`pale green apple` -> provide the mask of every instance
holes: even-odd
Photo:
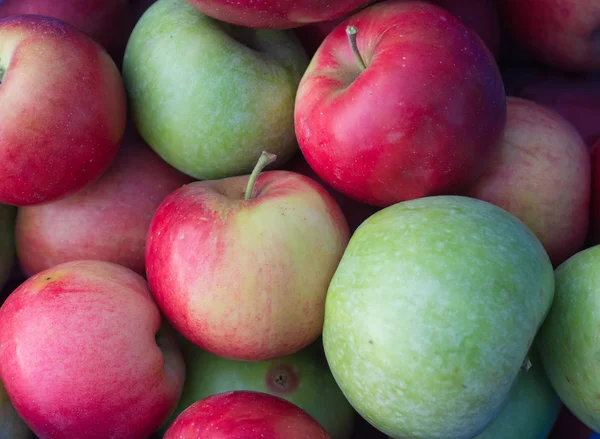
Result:
[[[551,305],[554,289],[553,269],[548,256],[538,239],[523,223],[501,208],[472,198],[453,196],[435,196],[403,202],[383,209],[366,220],[353,235],[330,285],[327,295],[323,338],[326,355],[333,374],[344,394],[357,411],[378,429],[395,438],[418,439],[470,439],[481,433],[501,410],[518,375],[536,333]]]
[[[308,64],[308,58],[302,46],[291,31],[261,30],[238,27],[209,18],[184,0],[158,0],[140,18],[128,42],[123,65],[123,76],[129,96],[132,116],[142,137],[163,159],[182,172],[201,180],[218,179],[251,172],[262,150],[278,155],[277,165],[283,164],[297,149],[293,119],[295,97],[300,80]]]
[[[19,416],[11,402],[1,381],[0,383],[0,439],[33,439],[34,437],[33,433]]]
[[[529,368],[522,369],[510,393],[506,404],[500,413],[482,434],[478,435],[475,439],[547,439],[556,421],[562,406],[561,402],[548,379],[534,341],[534,345],[529,354]]]
[[[218,393],[235,390],[252,390],[272,394],[283,398],[297,405],[316,419],[327,431],[332,439],[347,439],[351,437],[354,426],[355,412],[340,390],[332,376],[324,356],[320,340],[295,354],[271,361],[246,362],[226,359],[207,352],[182,339],[181,344],[186,364],[187,373],[183,392],[177,408],[171,418],[172,422],[178,414],[197,401]]]
[[[5,205],[0,205],[0,289],[2,288],[8,278],[14,263],[15,255],[15,249],[14,230],[16,214],[16,208]]]
[[[600,431],[600,245],[582,251],[571,257],[556,269],[556,294],[552,307],[541,329],[537,340],[542,360],[549,378],[558,395],[570,411],[586,425],[596,431]]]

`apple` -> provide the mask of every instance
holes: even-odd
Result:
[[[333,439],[349,439],[352,435],[355,417],[355,412],[343,395],[332,376],[322,351],[322,344],[318,342],[295,354],[274,360],[261,362],[246,362],[222,358],[200,349],[183,340],[181,345],[185,360],[187,373],[183,392],[175,412],[171,416],[173,420],[183,411],[197,401],[222,392],[243,390],[263,392],[277,396],[293,403],[305,411],[321,424]]]
[[[56,19],[39,16],[17,16],[0,20],[0,118],[2,125],[0,134],[0,203],[16,205],[33,205],[67,196],[80,190],[98,178],[109,166],[116,154],[125,129],[126,117],[126,101],[123,83],[115,64],[102,48],[77,29]]]
[[[525,47],[539,60],[562,70],[573,71],[588,71],[600,69],[600,3],[596,0],[505,0],[501,2],[505,19],[505,24],[515,40]]]
[[[329,192],[339,205],[348,223],[351,234],[355,231],[362,222],[380,209],[367,204],[358,202],[336,191],[328,186],[314,171],[308,164],[301,153],[297,153],[286,165],[284,169],[299,173],[308,177],[314,180],[325,188]]]
[[[577,253],[558,267],[556,271],[556,289],[554,302],[537,338],[541,356],[545,369],[552,384],[562,401],[570,411],[586,425],[596,431],[600,430],[600,378],[596,371],[596,364],[600,356],[597,340],[600,324],[598,316],[600,312],[600,246],[594,246]]]
[[[8,279],[14,266],[15,252],[15,241],[14,234],[16,210],[13,207],[5,205],[0,205],[0,291]]]
[[[541,72],[516,69],[507,73],[507,94],[516,96],[531,100],[551,108],[560,114],[575,126],[590,148],[598,138],[600,140],[600,126],[597,121],[600,120],[600,78],[594,78],[590,76],[576,77],[550,72]]]
[[[0,381],[0,439],[33,439],[34,437],[33,433],[19,416],[11,402],[2,383]]]
[[[510,212],[526,224],[539,237],[555,267],[583,248],[586,238],[589,221],[590,197],[590,159],[587,147],[574,127],[553,110],[524,99],[509,97],[507,101],[508,119],[503,142],[484,174],[464,194],[492,203]]]
[[[280,0],[276,1],[268,0],[187,0],[193,5],[206,14],[221,21],[250,28],[271,29],[286,29],[298,27],[306,24],[331,20],[344,16],[359,8],[370,3],[374,0]]]
[[[600,137],[591,150],[591,163],[592,175],[591,192],[592,196],[590,214],[590,223],[588,239],[588,246],[591,246],[600,244]]]
[[[60,439],[145,439],[161,426],[175,407],[183,386],[185,365],[173,334],[161,329],[161,315],[143,278],[133,271],[112,263],[97,261],[77,261],[61,264],[31,277],[9,296],[0,309],[0,376],[18,413],[38,437]]]
[[[544,370],[535,341],[534,345],[530,351],[528,367],[521,370],[510,392],[507,403],[502,409],[500,413],[482,434],[478,435],[475,439],[505,439],[509,438],[522,439],[538,439],[547,438],[556,422],[562,406],[561,402],[548,379]]]
[[[203,14],[183,0],[158,0],[144,14],[134,29],[126,50],[123,73],[131,104],[133,118],[142,137],[164,160],[181,171],[200,180],[218,179],[250,173],[262,150],[267,149],[278,156],[278,164],[282,165],[297,149],[293,117],[295,93],[308,61],[300,42],[290,32],[242,28],[219,22]]]
[[[464,196],[432,196],[400,203],[381,210],[364,222],[352,236],[327,292],[323,339],[326,356],[333,375],[345,396],[362,417],[389,436],[416,439],[470,439],[483,432],[503,407],[527,355],[534,337],[552,302],[554,285],[553,267],[540,241],[521,221],[501,208],[486,202]]]
[[[306,439],[329,439],[328,433],[312,417],[295,405],[281,398],[266,393],[247,391],[235,391],[218,394],[197,402],[184,411],[177,419],[165,434],[164,439],[200,438],[213,439]]]
[[[296,133],[300,147],[308,163],[325,182],[338,191],[361,202],[383,207],[405,200],[443,193],[453,193],[469,185],[484,171],[500,142],[506,119],[505,95],[501,77],[494,59],[479,37],[455,16],[439,7],[422,2],[388,1],[364,9],[341,24],[327,37],[313,58],[300,84],[296,100]]]
[[[161,310],[176,330],[197,346],[219,356],[239,360],[266,361],[295,353],[315,341],[322,332],[325,297],[329,283],[345,249],[349,236],[348,225],[338,205],[322,186],[302,175],[286,171],[269,171],[259,175],[264,166],[276,159],[272,154],[263,153],[251,175],[191,183],[173,192],[158,207],[149,229],[146,250],[146,271],[151,290]]]
[[[37,273],[60,263],[78,260],[100,260],[117,263],[145,275],[145,243],[148,230],[153,214],[162,200],[174,190],[191,181],[189,177],[175,170],[154,153],[134,132],[130,132],[126,137],[114,162],[99,180],[73,196],[56,201],[33,206],[19,208],[16,226],[17,251],[21,265],[28,274]]]

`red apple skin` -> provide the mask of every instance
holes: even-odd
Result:
[[[543,62],[566,71],[588,71],[600,69],[600,2],[596,0],[505,0],[501,2],[503,8],[504,20],[515,41],[527,48],[532,55]]]
[[[158,429],[174,408],[181,393],[185,372],[183,359],[172,333],[160,332],[161,316],[143,278],[129,269],[110,263],[95,261],[77,261],[59,265],[30,278],[9,296],[0,309],[0,374],[9,396],[17,411],[38,437],[58,439],[145,439]]]
[[[499,70],[492,55],[477,35],[452,14],[434,5],[418,2],[390,1],[371,6],[354,15],[335,29],[325,40],[313,58],[300,84],[296,100],[295,123],[299,145],[308,163],[325,182],[338,191],[358,201],[382,207],[406,200],[432,195],[453,193],[471,184],[483,171],[499,145],[506,118],[505,92]],[[368,66],[362,74],[347,40],[346,25],[354,25],[358,28],[357,45]]]
[[[589,240],[588,245],[592,246],[600,244],[600,137],[591,149],[592,186],[592,195],[591,210],[590,214],[591,218],[590,223],[590,227],[588,239]]]
[[[124,132],[126,120],[126,97],[121,77],[113,61],[102,48],[77,29],[55,19],[38,16],[18,16],[0,20],[0,65],[8,64],[0,89],[0,182],[0,203],[23,206],[42,203],[73,194],[97,179],[108,167],[115,157]]]
[[[64,262],[79,260],[100,260],[120,264],[145,276],[145,245],[147,232],[154,213],[165,197],[178,188],[192,181],[190,177],[174,169],[153,152],[136,134],[127,135],[113,164],[96,182],[71,197],[35,206],[21,207],[18,212],[16,229],[17,253],[23,269],[31,275]]]
[[[490,166],[474,185],[467,191],[466,195],[492,203],[510,212],[526,224],[541,241],[555,267],[582,249],[585,242],[589,219],[591,169],[588,149],[574,127],[558,114],[550,109],[524,99],[508,97],[508,118],[503,144],[494,157]]]
[[[173,326],[190,342],[216,355],[232,359],[255,361],[275,359],[294,353],[314,342],[322,332],[326,291],[349,240],[348,226],[340,208],[326,190],[314,181],[297,173],[285,171],[269,171],[261,174],[254,187],[255,198],[243,200],[249,176],[191,183],[175,191],[165,199],[156,212],[148,233],[146,252],[146,269],[151,290],[161,310]]]
[[[193,404],[178,417],[165,434],[164,439],[190,439],[194,438],[213,439],[331,439],[323,427],[313,418],[297,406],[283,399],[265,393],[249,391],[235,391],[218,394],[204,399]]]
[[[270,0],[188,0],[188,2],[207,15],[222,21],[246,27],[269,29],[289,29],[310,23],[332,20],[346,15],[359,8],[371,2],[373,0],[280,0],[276,1]]]

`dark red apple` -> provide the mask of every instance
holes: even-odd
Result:
[[[440,7],[420,2],[390,1],[365,8],[337,27],[320,46],[301,82],[296,99],[295,126],[300,147],[308,163],[325,182],[338,191],[356,200],[378,206],[386,206],[400,201],[431,195],[453,193],[469,185],[484,171],[493,153],[499,146],[506,119],[506,100],[502,80],[495,60],[480,38],[458,18]],[[355,51],[351,46],[347,30],[358,31]]]
[[[600,69],[600,1],[596,0],[505,0],[501,2],[503,8],[504,21],[514,40],[526,48],[536,59],[563,70],[576,71],[588,71]]]
[[[171,167],[150,149],[134,132],[130,132],[123,143],[116,159],[106,173],[95,183],[73,196],[56,201],[19,209],[16,229],[17,253],[23,269],[31,275],[63,262],[86,259],[112,262],[128,267],[140,274],[145,275],[145,245],[147,232],[155,211],[166,196],[192,179]]]
[[[297,27],[305,24],[330,20],[344,16],[357,9],[373,1],[372,0],[240,0],[188,0],[188,2],[207,15],[222,21],[246,27],[255,28],[285,29]]]
[[[591,246],[600,244],[600,137],[591,149],[591,159],[592,181],[592,198],[590,216],[590,227],[588,239],[590,247]]]
[[[178,417],[165,434],[164,439],[190,439],[195,438],[212,439],[330,439],[330,437],[321,425],[309,415],[297,406],[281,398],[260,392],[246,391],[235,391],[218,394],[204,399],[193,404]]]

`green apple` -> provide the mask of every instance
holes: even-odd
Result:
[[[6,205],[0,205],[0,289],[2,288],[9,276],[14,263],[15,253],[14,226],[15,226],[16,210],[14,207]]]
[[[183,392],[177,408],[171,418],[172,422],[181,412],[194,403],[209,396],[228,391],[239,390],[249,390],[272,394],[283,398],[297,405],[316,419],[327,431],[332,439],[347,439],[351,437],[354,426],[355,412],[343,395],[330,372],[322,350],[321,340],[293,355],[270,361],[247,362],[226,359],[212,354],[197,347],[182,338],[181,344],[186,364],[187,374]]]
[[[217,21],[203,14],[184,0],[158,0],[140,18],[128,42],[123,65],[123,76],[129,96],[132,116],[142,137],[164,160],[181,171],[200,180],[210,180],[251,173],[261,151],[266,150],[278,156],[277,166],[282,165],[297,149],[294,127],[294,102],[300,80],[308,64],[308,59],[301,44],[291,31],[261,30],[239,27]]]
[[[478,435],[475,439],[546,439],[550,433],[557,419],[562,406],[561,402],[548,379],[542,364],[535,341],[533,346],[529,353],[530,362],[527,368],[522,369],[510,393],[506,404],[500,413],[482,434]]]
[[[33,433],[19,416],[11,402],[1,381],[0,383],[0,439],[33,439],[34,437]]]
[[[556,282],[555,300],[538,336],[540,354],[550,381],[563,402],[572,413],[591,429],[600,432],[600,251],[600,244],[577,253],[558,267],[555,274]]]
[[[395,438],[420,439],[470,439],[481,433],[502,408],[525,360],[535,335],[551,305],[554,289],[553,269],[548,255],[535,235],[518,219],[504,210],[486,202],[460,196],[434,196],[399,203],[379,211],[364,222],[353,235],[327,292],[323,339],[326,356],[335,379],[348,400],[363,417],[381,431]]]

